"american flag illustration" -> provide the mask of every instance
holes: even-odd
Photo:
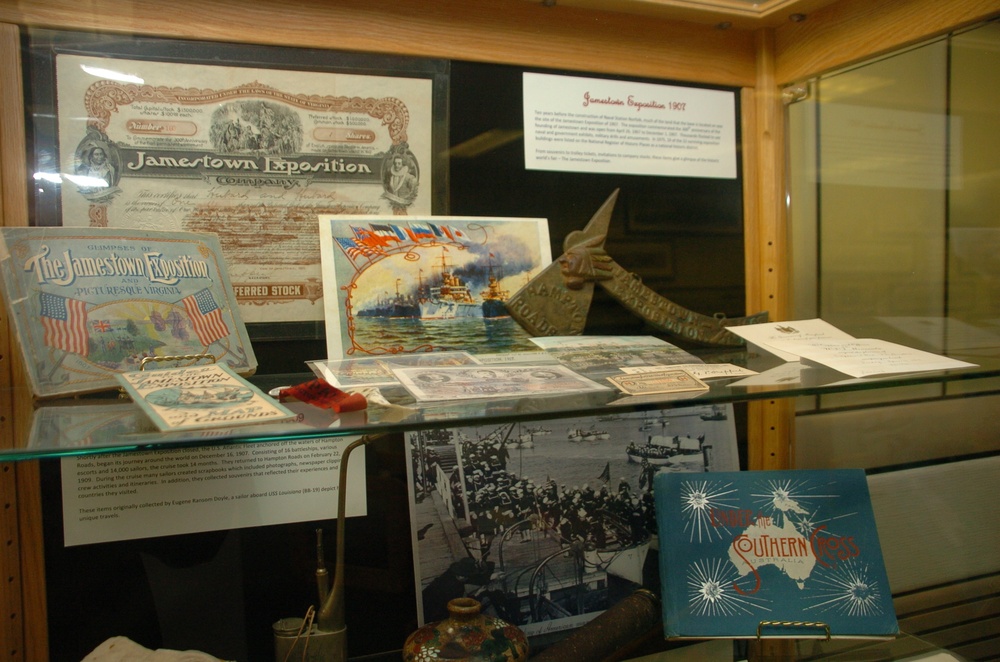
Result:
[[[40,296],[41,309],[40,318],[43,329],[43,340],[46,345],[86,357],[89,351],[88,342],[86,302],[42,292]]]
[[[390,240],[385,236],[379,234],[370,229],[351,226],[354,235],[354,240],[359,247],[363,247],[371,250],[376,254],[384,254],[384,248],[390,246]]]
[[[217,340],[228,335],[229,330],[222,317],[222,311],[215,301],[210,291],[206,288],[181,300],[191,321],[194,330],[201,343],[206,347]]]
[[[368,258],[377,253],[368,247],[357,243],[353,239],[337,237],[336,240],[351,260],[356,261],[360,258]]]

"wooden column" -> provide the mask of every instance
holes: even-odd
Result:
[[[766,309],[772,322],[787,319],[789,304],[789,273],[785,198],[784,113],[780,91],[775,81],[774,34],[769,28],[756,32],[757,79],[755,88],[744,90],[742,99],[744,112],[743,127],[745,199],[745,234],[747,303],[748,313]],[[781,469],[790,467],[794,419],[794,402],[788,398],[751,402],[748,409],[749,465],[750,470]]]
[[[0,466],[0,654],[4,659],[24,660],[24,651],[21,571],[19,558],[20,548],[17,521],[17,508],[16,469],[14,464],[3,462]],[[13,346],[5,308],[0,306],[0,447],[8,448],[14,445],[11,352]],[[20,87],[14,78],[18,71],[18,57],[12,46],[18,45],[16,26],[0,24],[0,106],[5,108],[16,91],[11,86]],[[0,120],[0,154],[6,154],[9,130],[4,112]],[[0,166],[0,192],[7,181],[5,169]],[[0,205],[0,225],[4,224],[6,218]],[[17,108],[22,105],[18,99]]]
[[[0,620],[0,654],[7,660],[48,660],[48,646],[39,479],[39,468],[36,462],[0,464],[0,606],[3,610]],[[0,209],[0,226],[28,226],[28,209],[27,196],[30,177],[27,169],[19,27],[0,23],[0,191],[2,198]],[[4,308],[0,306],[0,444],[12,447],[24,438],[30,424],[32,403],[23,386],[26,382],[23,368]]]
[[[790,304],[790,266],[787,253],[787,220],[785,198],[785,114],[775,76],[774,30],[762,29],[756,32],[756,87],[743,93],[744,109],[743,141],[745,153],[745,233],[747,300],[748,310],[767,310],[771,321],[787,320]],[[771,470],[791,468],[791,457],[794,433],[794,399],[785,398],[753,401],[748,404],[748,470]],[[766,662],[794,659],[794,642],[789,640],[750,641],[749,657],[755,662]]]

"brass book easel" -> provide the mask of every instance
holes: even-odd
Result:
[[[191,354],[189,355],[178,355],[152,356],[144,357],[140,362],[139,371],[144,371],[149,363],[155,363],[173,361],[186,361],[209,360],[212,364],[216,363],[216,357],[211,354]],[[130,400],[131,398],[123,387],[119,387],[118,391],[119,395],[119,400]]]

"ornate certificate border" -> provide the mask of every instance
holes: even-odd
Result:
[[[323,294],[315,218],[320,214],[419,215],[442,213],[445,203],[448,63],[442,61],[146,38],[111,38],[81,33],[30,31],[27,64],[34,107],[35,224],[206,232],[219,235],[239,306],[252,338],[319,338],[323,329]]]

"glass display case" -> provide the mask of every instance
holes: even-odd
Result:
[[[964,369],[856,379],[823,368],[788,366],[763,351],[688,349],[707,362],[739,365],[764,374],[787,368],[774,380],[716,379],[696,395],[630,400],[615,392],[419,403],[403,390],[389,391],[390,405],[340,413],[300,405],[296,422],[203,432],[156,432],[131,426],[138,408],[110,392],[57,401],[37,401],[30,391],[6,308],[0,314],[0,518],[3,622],[0,643],[13,659],[77,659],[112,635],[130,636],[152,647],[206,649],[225,659],[274,660],[274,621],[302,615],[316,599],[317,542],[333,550],[333,520],[309,515],[261,526],[211,526],[188,533],[69,545],[64,498],[84,462],[185,453],[247,453],[281,444],[342,449],[349,440],[365,437],[362,497],[368,512],[346,522],[348,652],[356,660],[393,660],[421,614],[413,556],[419,537],[437,532],[411,530],[415,507],[438,502],[415,500],[409,445],[444,428],[564,428],[584,418],[732,411],[741,469],[864,467],[868,473],[903,637],[868,647],[848,641],[664,643],[657,629],[620,645],[616,659],[922,659],[991,659],[998,654],[997,587],[1000,569],[987,551],[1000,542],[989,508],[1000,437],[994,418],[1000,363],[991,332],[996,325],[995,220],[995,86],[984,63],[994,51],[998,3],[956,2],[945,11],[918,0],[873,9],[853,0],[747,3],[535,2],[488,0],[474,16],[459,2],[307,3],[273,8],[183,0],[169,10],[144,2],[95,2],[79,8],[55,1],[0,5],[0,174],[3,226],[31,226],[51,211],[43,177],[53,92],[31,76],[31,36],[49,30],[86,34],[123,59],[144,39],[159,44],[155,60],[181,57],[170,44],[202,44],[221,61],[265,68],[298,66],[323,74],[338,51],[371,62],[433,58],[432,76],[451,75],[447,104],[436,98],[437,128],[451,135],[430,140],[437,163],[433,214],[548,216],[555,251],[621,180],[627,191],[608,249],[649,286],[696,310],[737,315],[765,310],[774,321],[823,317],[856,336],[888,339],[976,364]],[[520,151],[520,76],[530,70],[729,90],[736,99],[739,175],[730,181],[531,173]],[[322,323],[314,320],[292,330],[261,326],[253,342],[262,361],[253,383],[266,392],[312,379],[303,362],[323,357]],[[649,328],[598,296],[587,333],[632,336]],[[485,153],[475,154],[483,135],[493,142]],[[544,648],[565,633],[537,639]]]
[[[992,353],[995,345],[994,257],[989,247],[997,230],[995,221],[996,152],[991,126],[994,121],[996,22],[974,25],[812,78],[797,88],[806,95],[789,106],[790,155],[790,231],[794,264],[793,307],[795,317],[819,316],[856,335],[890,339],[939,352],[970,357]],[[975,385],[916,386],[896,392],[823,395],[797,400],[795,467],[849,465],[865,467],[887,500],[882,535],[901,548],[888,559],[894,591],[901,627],[972,659],[988,656],[995,643],[995,624],[981,617],[997,569],[990,564],[969,563],[956,551],[997,535],[991,527],[950,526],[939,541],[947,553],[915,552],[919,538],[902,533],[908,526],[940,531],[945,522],[975,522],[963,505],[984,496],[997,451],[997,426],[988,413],[996,404],[996,381],[989,379]],[[937,491],[932,501],[919,497],[907,484]]]
[[[703,358],[746,366],[759,374],[781,367],[782,376],[777,384],[738,386],[735,379],[713,380],[710,390],[697,396],[633,404],[610,391],[584,394],[417,404],[403,395],[395,407],[370,406],[367,410],[338,414],[306,406],[302,422],[230,429],[208,439],[200,432],[128,432],[128,427],[101,424],[102,409],[116,422],[122,421],[121,407],[136,408],[107,395],[36,406],[30,436],[2,454],[3,460],[40,467],[50,618],[68,636],[51,644],[53,652],[75,654],[65,645],[99,635],[131,636],[140,641],[191,642],[186,647],[230,651],[223,656],[265,658],[255,651],[270,644],[269,623],[280,617],[298,616],[314,597],[315,529],[326,530],[327,548],[333,550],[332,522],[317,521],[79,545],[69,524],[87,489],[80,481],[103,480],[94,489],[124,484],[114,471],[134,471],[134,465],[178,458],[209,465],[236,463],[280,444],[287,457],[299,457],[297,450],[367,436],[374,440],[358,452],[366,455],[367,516],[349,518],[346,526],[349,650],[361,659],[395,659],[397,644],[414,625],[418,603],[410,526],[407,446],[440,430],[542,429],[559,431],[582,420],[614,420],[621,417],[705,414],[714,408],[731,407],[742,429],[748,402],[854,395],[908,393],[920,388],[973,390],[1000,377],[1000,365],[986,359],[977,368],[857,380],[826,369],[783,364],[768,354],[728,351],[722,355],[703,354]],[[896,486],[878,487],[899,472],[871,477],[876,512],[895,513],[883,528],[883,547],[893,580],[910,552],[913,522],[892,506]],[[665,648],[682,656],[685,648],[653,636],[620,643],[635,658]],[[920,651],[936,650],[932,644],[914,638],[877,649],[905,660]],[[828,644],[799,642],[796,655],[812,658],[861,643],[845,641]],[[262,376],[252,380],[264,390],[313,378],[309,373]],[[200,619],[212,620],[206,610],[230,610],[225,626],[199,627]],[[919,517],[928,520],[951,513],[928,503]],[[961,572],[989,560],[970,551]],[[112,612],[87,612],[87,605],[96,600],[108,605]],[[440,484],[422,493],[429,503],[442,497]],[[112,605],[127,604],[138,622],[126,619]],[[966,470],[969,486],[982,479],[975,470]],[[941,485],[941,479],[930,474],[919,485]],[[727,653],[736,659],[748,651],[739,645]],[[199,606],[176,604],[199,596]],[[942,547],[951,564],[954,568],[955,554]],[[67,596],[59,593],[65,586],[76,587]],[[290,479],[284,483],[291,489],[301,482]],[[510,451],[513,464],[523,451]],[[885,536],[900,533],[905,534],[900,541]]]

